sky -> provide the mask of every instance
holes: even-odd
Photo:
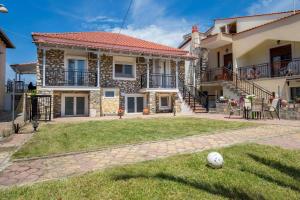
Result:
[[[6,14],[0,14],[0,27],[9,37],[16,47],[16,49],[8,49],[7,54],[6,66],[7,70],[6,74],[7,78],[13,78],[14,74],[9,67],[10,64],[36,61],[36,46],[32,43],[31,32],[70,32],[93,31],[106,31],[119,32],[126,12],[129,6],[130,0],[0,0],[0,4],[4,4],[10,12]],[[199,26],[201,31],[207,30],[213,23],[213,19],[220,18],[292,10],[293,8],[293,0],[134,0],[129,12],[121,33],[147,40],[177,47],[182,40],[182,36],[187,33],[191,32],[191,27],[195,24]],[[300,0],[296,0],[296,8],[300,8]],[[32,77],[24,77],[22,78],[32,80]]]

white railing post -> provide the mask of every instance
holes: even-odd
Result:
[[[43,49],[43,84],[42,82],[43,86],[45,86],[46,71],[46,49]]]
[[[100,87],[100,62],[101,56],[100,58],[100,54],[98,51],[97,56],[97,87]]]
[[[177,59],[176,62],[176,89],[178,89],[178,85],[179,81],[178,76],[178,65],[179,63]]]
[[[149,82],[150,78],[149,76],[150,74],[149,63],[149,58],[146,58],[147,66],[147,89],[149,89],[149,84],[150,86]]]

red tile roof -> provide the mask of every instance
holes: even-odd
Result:
[[[188,52],[175,48],[151,42],[136,38],[121,34],[106,32],[75,32],[73,33],[32,33],[33,41],[35,43],[58,44],[59,45],[74,46],[92,48],[97,48],[107,50],[112,50],[129,52],[146,53],[150,54],[167,56],[184,57],[188,57]]]

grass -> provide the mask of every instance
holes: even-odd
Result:
[[[249,144],[230,147],[217,150],[224,156],[225,164],[222,169],[215,170],[206,166],[206,158],[208,151],[195,154],[183,155],[176,156],[164,159],[109,169],[99,172],[94,172],[79,176],[57,181],[52,181],[40,183],[30,186],[17,187],[5,190],[0,190],[0,199],[81,199],[154,199],[246,199],[300,199],[300,151],[296,151],[284,150],[279,148],[260,145]]]
[[[96,149],[115,145],[128,144],[164,139],[168,139],[183,136],[188,136],[198,134],[206,134],[214,132],[232,129],[237,129],[252,126],[254,124],[243,122],[230,122],[193,118],[161,118],[159,119],[134,119],[122,120],[100,121],[93,121],[81,123],[57,124],[45,124],[41,126],[39,131],[34,135],[32,139],[13,155],[13,158],[24,158],[62,153]]]

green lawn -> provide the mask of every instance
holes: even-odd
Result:
[[[45,124],[41,126],[39,131],[34,135],[32,139],[13,155],[14,158],[19,158],[39,156],[76,151],[89,150],[116,145],[127,144],[164,139],[168,139],[173,138],[198,134],[206,134],[218,131],[232,129],[236,129],[253,126],[253,124],[245,122],[230,122],[193,118],[185,118],[170,118],[148,119],[134,119],[122,120],[100,121],[93,121],[80,123],[60,124]]]
[[[36,184],[32,186],[26,186],[4,190],[0,190],[0,199],[28,199],[32,200],[39,199],[99,199],[103,200],[108,199],[217,199],[300,199],[300,151],[291,151],[278,148],[251,144],[253,145],[243,145],[230,147],[218,150],[224,156],[225,162],[225,166],[221,169],[215,170],[206,166],[206,158],[208,151],[194,154],[176,156],[164,159],[109,169],[101,172],[95,172],[80,176],[58,181],[52,181]]]

